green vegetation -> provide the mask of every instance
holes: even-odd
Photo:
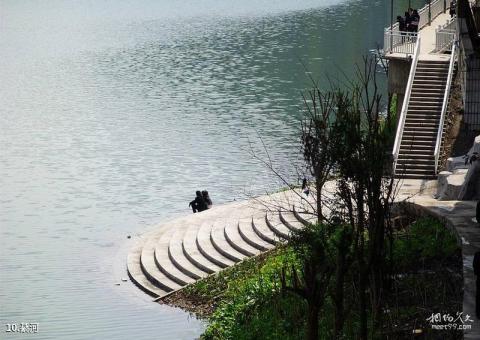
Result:
[[[255,258],[250,259],[189,286],[184,293],[191,299],[217,305],[215,309],[208,317],[209,325],[202,338],[207,339],[302,339],[307,337],[309,310],[308,301],[291,288],[301,289],[307,282],[303,276],[309,259],[318,258],[318,248],[327,250],[318,264],[322,269],[332,265],[330,279],[324,285],[325,299],[318,311],[318,339],[334,339],[335,321],[335,287],[337,282],[333,274],[338,255],[336,250],[348,231],[339,229],[326,231],[325,227],[311,226],[294,238],[289,244]],[[414,328],[421,328],[428,332],[425,319],[430,315],[424,310],[455,313],[460,307],[461,293],[460,288],[447,291],[461,280],[461,275],[456,274],[461,267],[461,261],[455,236],[439,222],[430,218],[422,218],[395,233],[393,245],[393,261],[398,271],[394,273],[390,289],[386,291],[387,296],[385,304],[386,320],[383,327],[374,330],[371,334],[374,338],[383,338],[387,335],[408,336]],[[345,282],[346,290],[345,305],[349,307],[342,327],[341,338],[348,339],[358,338],[359,314],[355,311],[358,303],[354,293],[354,275],[347,275]],[[368,314],[368,323],[372,322],[371,309]],[[435,269],[449,267],[442,272]],[[444,294],[437,294],[440,288]],[[313,241],[305,241],[305,236]],[[322,272],[323,278],[328,270]],[[455,333],[450,337],[445,338],[455,338]]]

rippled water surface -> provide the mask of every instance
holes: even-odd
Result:
[[[21,339],[21,335],[4,333],[6,323],[39,322],[39,332],[35,339],[191,339],[200,334],[204,325],[180,310],[155,304],[129,282],[124,282],[126,253],[130,245],[126,236],[141,234],[155,224],[189,212],[187,205],[196,189],[208,189],[215,204],[242,198],[245,191],[260,193],[276,185],[272,177],[249,153],[250,144],[261,149],[260,134],[281,171],[288,171],[291,157],[297,149],[296,140],[301,91],[308,87],[310,74],[317,80],[325,72],[351,74],[355,61],[382,40],[382,29],[388,16],[384,1],[289,0],[164,0],[48,1],[0,0],[0,293],[1,338]]]

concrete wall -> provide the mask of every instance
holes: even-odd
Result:
[[[402,99],[405,92],[408,81],[408,78],[410,70],[411,60],[393,59],[389,59],[388,78],[388,92],[392,94],[395,93],[398,95],[402,95]]]
[[[397,116],[399,116],[401,112],[403,101],[405,96],[405,92],[408,81],[409,71],[410,73],[411,60],[393,59],[389,59],[388,80],[388,90],[389,94],[397,94]]]

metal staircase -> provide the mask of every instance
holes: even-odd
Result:
[[[436,174],[435,171],[435,158],[434,154],[437,136],[441,118],[443,99],[448,76],[449,63],[441,61],[424,61],[420,60],[417,66],[405,120],[405,125],[401,142],[396,168],[396,174],[398,177],[411,178],[434,178]]]
[[[437,177],[446,115],[450,94],[450,90],[455,64],[455,57],[456,47],[453,46],[450,60],[419,60],[420,39],[418,39],[412,60],[410,73],[400,118],[398,124],[397,133],[393,152],[395,177],[401,178],[432,179]]]

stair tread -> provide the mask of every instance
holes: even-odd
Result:
[[[195,279],[199,279],[207,276],[209,274],[207,272],[203,271],[197,267],[191,262],[188,259],[184,254],[182,245],[186,230],[176,230],[170,240],[168,247],[168,255],[172,262],[183,272],[187,275]]]
[[[273,244],[266,241],[259,236],[253,229],[251,220],[241,220],[238,225],[239,233],[246,242],[260,250],[264,251],[273,248],[274,246]]]
[[[271,229],[274,233],[275,233],[280,237],[284,239],[288,239],[290,236],[290,232],[289,228],[285,225],[284,225],[280,219],[278,211],[274,211],[270,212],[267,212],[266,216],[266,220],[267,224]]]
[[[192,263],[200,269],[209,273],[213,273],[218,271],[223,268],[212,262],[204,256],[203,256],[198,248],[197,241],[197,236],[200,226],[198,225],[193,225],[188,227],[187,232],[186,230],[182,244],[184,253],[187,258]]]
[[[219,253],[212,243],[211,238],[212,223],[203,223],[199,229],[197,234],[197,238],[196,242],[201,254],[209,260],[214,263],[223,268],[231,266],[236,262],[232,260]]]
[[[154,297],[158,297],[165,296],[168,292],[156,286],[150,282],[144,274],[141,268],[141,264],[140,259],[143,246],[144,242],[139,242],[136,246],[132,248],[127,257],[127,268],[128,274],[133,283],[141,289],[150,295]]]
[[[226,224],[224,230],[225,238],[230,245],[238,251],[243,254],[247,256],[253,256],[259,253],[260,251],[245,241],[242,237],[239,232],[239,227],[238,229],[239,221],[231,221]]]
[[[161,236],[159,240],[156,244],[154,253],[157,266],[164,274],[172,280],[181,285],[185,285],[190,283],[195,282],[195,280],[180,270],[171,260],[168,253],[169,249],[170,240],[171,240],[176,230],[171,228]]]
[[[160,271],[155,262],[154,253],[155,245],[158,241],[161,236],[157,235],[149,238],[145,243],[142,249],[141,257],[140,259],[143,271],[145,275],[153,284],[158,286],[164,290],[169,291],[180,289],[182,286],[168,277]]]
[[[258,218],[254,218],[252,224],[252,226],[257,234],[258,235],[268,242],[274,244],[278,242],[280,242],[280,238],[270,229],[266,223],[265,218],[266,217],[260,217]]]
[[[241,253],[230,244],[227,240],[225,236],[225,225],[229,222],[223,219],[222,219],[214,222],[212,227],[210,233],[211,242],[213,246],[220,254],[224,256],[230,260],[235,262],[239,262],[243,260],[243,259],[247,257],[245,254]]]

